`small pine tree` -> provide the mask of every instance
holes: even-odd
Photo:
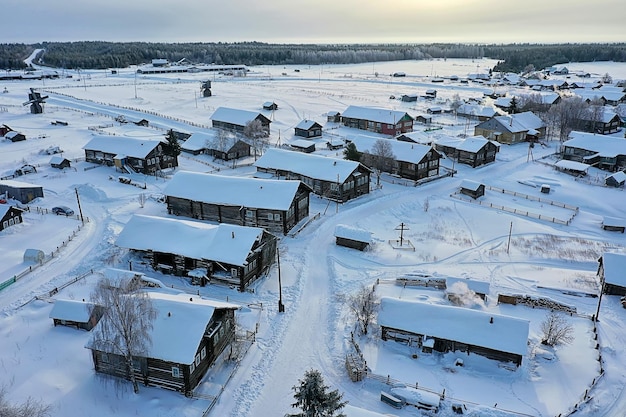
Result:
[[[164,154],[177,158],[180,154],[182,150],[180,145],[173,130],[169,129],[165,138],[167,140],[167,144],[164,148]]]
[[[325,385],[321,373],[317,370],[312,370],[306,371],[303,379],[299,381],[299,385],[294,386],[293,389],[295,391],[294,398],[296,402],[292,404],[292,407],[301,409],[303,412],[293,415],[300,417],[345,417],[345,415],[339,411],[344,408],[348,401],[342,401],[343,394],[339,394],[338,390],[328,391],[329,387]]]
[[[514,96],[510,99],[509,113],[512,114],[518,113],[519,109],[519,106],[517,98]]]
[[[344,156],[344,160],[345,159],[353,161],[360,161],[361,157],[361,153],[357,151],[356,145],[351,142],[346,145],[346,146],[343,152]]]

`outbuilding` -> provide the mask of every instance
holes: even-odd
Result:
[[[89,302],[81,301],[67,299],[59,299],[54,302],[54,305],[49,315],[49,317],[53,320],[54,326],[61,325],[73,327],[89,331],[96,325],[102,316],[104,311],[103,307]]]
[[[322,126],[318,123],[314,121],[310,120],[302,120],[295,128],[295,135],[300,137],[309,138],[318,137],[322,136]]]
[[[71,162],[68,159],[58,155],[55,155],[51,158],[50,163],[51,167],[59,169],[69,168],[71,166]]]
[[[626,229],[626,220],[613,217],[608,217],[608,216],[603,218],[602,227],[604,230],[611,231],[616,231],[624,233]]]
[[[8,131],[4,136],[4,138],[12,142],[15,142],[22,141],[26,140],[26,136],[24,134],[14,131]]]
[[[605,182],[606,185],[612,187],[623,187],[626,181],[626,173],[623,171],[618,171],[606,177]]]
[[[603,293],[610,295],[626,296],[626,255],[622,254],[606,252],[599,259],[598,275],[603,285],[602,284]]]
[[[44,187],[28,183],[12,180],[0,180],[0,194],[4,194],[6,199],[14,199],[24,204],[28,203],[36,198],[44,197],[43,188]]]
[[[365,250],[370,245],[372,233],[371,232],[346,225],[340,224],[335,227],[334,234],[336,238],[336,243],[338,246],[342,246],[360,250],[361,251]]]
[[[485,185],[475,181],[464,179],[461,183],[460,188],[460,192],[473,198],[473,200],[485,195]]]

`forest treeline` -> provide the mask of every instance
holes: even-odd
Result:
[[[400,60],[455,58],[491,58],[500,61],[493,70],[500,71],[520,72],[529,68],[542,69],[549,66],[570,62],[613,61],[626,63],[626,43],[610,44],[511,44],[505,45],[447,44],[272,44],[257,42],[223,43],[168,43],[83,41],[79,42],[52,42],[32,45],[18,44],[0,44],[0,68],[15,70],[27,68],[24,60],[36,49],[44,49],[34,62],[38,64],[57,68],[78,69],[97,69],[120,68],[147,63],[156,58],[162,58],[174,62],[185,60],[190,63],[264,65],[289,65],[346,64]]]

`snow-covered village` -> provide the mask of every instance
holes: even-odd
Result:
[[[626,294],[625,173],[626,64],[609,62],[566,63],[524,75],[494,72],[495,59],[412,60],[343,65],[188,65],[157,59],[140,66],[107,70],[35,68],[23,77],[0,77],[0,248],[0,402],[31,405],[51,416],[184,416],[281,417],[298,413],[307,378],[318,379],[345,417],[408,416],[620,416],[625,408],[626,312],[621,299]]]

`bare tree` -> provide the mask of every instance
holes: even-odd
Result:
[[[140,284],[138,280],[122,280],[115,282],[108,278],[102,278],[98,283],[91,296],[94,305],[104,306],[103,315],[99,323],[93,330],[92,345],[94,349],[124,357],[126,376],[131,380],[135,394],[139,391],[138,385],[133,368],[133,358],[145,356],[152,342],[150,334],[156,314],[148,294],[140,289]]]
[[[375,170],[377,177],[377,185],[380,185],[380,178],[381,172],[387,172],[391,173],[393,169],[395,158],[391,144],[389,140],[379,139],[374,142],[369,152],[364,152],[361,161],[363,164]]]
[[[545,319],[541,324],[541,330],[543,334],[542,344],[550,346],[554,346],[558,344],[568,344],[572,342],[574,338],[572,325],[567,321],[563,315],[556,312],[557,311],[552,311],[547,314]]]
[[[370,288],[362,286],[358,291],[350,296],[348,300],[348,304],[353,313],[362,333],[367,335],[369,326],[373,320],[379,303],[374,291],[374,288]]]
[[[532,93],[530,94],[523,94],[518,97],[518,108],[522,111],[531,111],[536,113],[543,112],[546,107],[542,96],[540,93]]]
[[[556,136],[558,136],[560,141],[565,141],[571,132],[582,118],[587,107],[582,98],[575,96],[577,97],[569,97],[562,100],[557,104],[551,107],[547,114],[547,121]]]
[[[455,93],[452,98],[452,102],[451,102],[450,106],[456,116],[458,110],[464,103],[459,94]]]
[[[249,140],[253,151],[255,160],[269,147],[269,136],[267,131],[259,120],[255,119],[250,121],[246,124],[244,128],[243,133]]]
[[[42,404],[42,403],[29,397],[24,403],[18,404],[11,404],[6,398],[6,388],[4,387],[0,389],[0,417],[44,417],[49,415],[51,406]]]
[[[613,82],[613,80],[610,74],[607,71],[602,77],[601,81],[605,84],[612,84]]]

